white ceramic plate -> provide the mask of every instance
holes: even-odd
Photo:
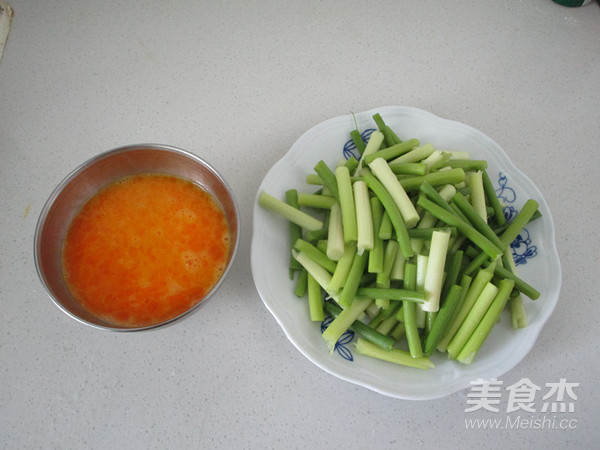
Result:
[[[488,160],[488,173],[509,211],[518,211],[528,198],[536,199],[543,217],[529,224],[512,252],[517,256],[518,274],[541,292],[539,300],[524,299],[529,324],[525,329],[513,330],[507,313],[497,324],[471,365],[465,366],[438,353],[431,358],[437,367],[426,371],[399,366],[356,354],[352,336],[343,336],[337,351],[331,355],[320,335],[322,324],[309,321],[307,302],[293,295],[294,283],[288,276],[288,225],[286,221],[264,210],[255,203],[251,255],[251,266],[256,287],[264,303],[295,347],[311,361],[324,370],[342,379],[368,388],[385,395],[405,399],[422,400],[442,397],[469,387],[471,381],[481,378],[486,380],[499,377],[520,362],[530,350],[558,301],[561,281],[561,269],[555,244],[552,218],[546,202],[535,185],[515,167],[498,144],[482,133],[464,124],[440,118],[423,110],[409,107],[389,106],[327,120],[306,132],[268,172],[259,188],[283,200],[286,189],[294,188],[304,192],[311,192],[315,189],[305,183],[305,177],[321,158],[332,167],[353,149],[348,133],[357,125],[359,130],[367,133],[376,127],[371,117],[378,112],[403,140],[418,138],[422,144],[429,142],[439,149],[468,151],[473,159]]]

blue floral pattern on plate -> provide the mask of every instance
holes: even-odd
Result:
[[[353,341],[354,337],[354,332],[351,330],[347,330],[338,340],[334,347],[334,351],[338,353],[341,357],[349,361],[354,361],[352,353],[348,348],[347,345]],[[331,317],[327,317],[321,324],[321,334],[324,332],[333,320]]]
[[[343,151],[343,155],[345,159],[349,159],[352,157],[356,158],[357,160],[360,159],[360,154],[353,140],[349,140],[344,144]],[[376,129],[370,128],[362,132],[361,135],[362,140],[366,143],[369,139],[371,135]]]
[[[527,260],[537,256],[537,247],[532,242],[531,235],[526,227],[521,232],[510,245],[515,265],[527,264]],[[517,199],[517,195],[514,189],[509,186],[508,177],[502,172],[498,172],[498,183],[499,187],[495,190],[497,196],[504,204],[504,214],[507,222],[510,223],[517,215],[518,211],[513,204]]]

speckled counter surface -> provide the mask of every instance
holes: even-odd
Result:
[[[477,448],[591,448],[600,438],[597,422],[600,325],[598,253],[600,138],[600,7],[595,2],[583,8],[562,8],[549,0],[356,2],[348,1],[114,2],[13,0],[14,18],[0,67],[0,228],[2,235],[0,254],[0,448]],[[563,272],[562,293],[557,307],[527,358],[499,379],[505,388],[525,379],[540,387],[563,379],[578,384],[572,412],[541,413],[541,400],[517,412],[526,421],[515,426],[506,389],[495,411],[468,411],[468,389],[439,400],[420,402],[397,400],[342,381],[317,368],[291,345],[257,294],[250,271],[251,214],[257,187],[265,174],[304,131],[327,118],[383,105],[410,105],[469,124],[493,138],[542,191],[552,211]],[[193,315],[169,328],[134,334],[102,332],[73,321],[53,305],[38,279],[32,255],[34,229],[41,209],[51,191],[68,172],[93,155],[118,146],[141,142],[165,143],[187,149],[210,161],[227,178],[239,203],[242,223],[241,245],[231,274],[212,300]],[[502,424],[484,430],[465,422],[474,419],[498,419]]]

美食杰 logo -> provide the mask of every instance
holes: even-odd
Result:
[[[566,378],[562,378],[557,381],[547,382],[540,386],[527,378],[523,378],[513,384],[504,387],[502,380],[492,379],[488,380],[480,379],[471,382],[471,388],[467,395],[467,406],[464,413],[471,413],[477,411],[486,411],[494,413],[506,413],[506,418],[465,419],[465,428],[528,429],[574,429],[577,425],[577,419],[572,416],[575,411],[575,403],[577,399],[576,389],[580,387],[578,382],[568,382]]]

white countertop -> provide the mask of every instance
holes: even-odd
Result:
[[[600,8],[595,2],[583,8],[565,8],[546,0],[465,1],[292,1],[166,2],[151,1],[54,2],[11,0],[15,14],[0,66],[0,229],[3,235],[0,256],[0,448],[478,448],[591,448],[599,439],[598,414],[599,264],[600,87]],[[392,399],[341,380],[319,369],[293,347],[259,298],[250,271],[251,214],[257,188],[266,172],[308,128],[328,118],[385,105],[410,105],[469,124],[497,141],[521,170],[540,188],[552,211],[563,272],[561,299],[530,354],[500,379],[505,387],[526,379],[541,387],[561,380],[579,384],[571,413],[507,412],[508,391],[504,390],[498,412],[468,411],[469,389],[438,400],[417,402]],[[170,327],[145,333],[123,334],[99,331],[75,322],[54,306],[38,279],[32,258],[33,236],[38,215],[51,191],[72,169],[95,154],[122,145],[143,142],[171,144],[193,152],[213,163],[229,182],[238,200],[242,223],[241,244],[234,267],[215,297],[195,314]],[[469,429],[466,420],[490,418],[504,422],[503,429]],[[506,420],[517,415],[532,422],[506,427]]]

